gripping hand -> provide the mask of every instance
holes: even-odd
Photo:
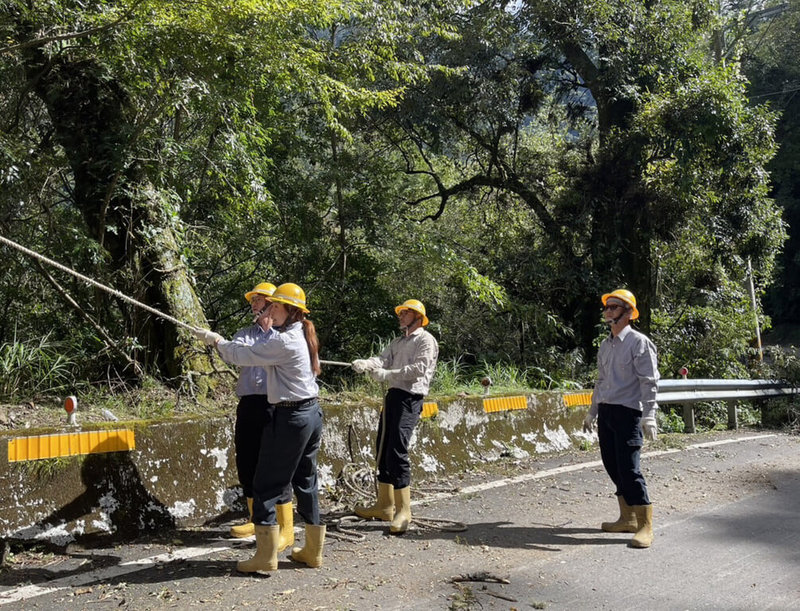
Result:
[[[394,374],[398,373],[399,370],[380,368],[368,370],[368,374],[374,379],[381,382],[386,381]]]
[[[369,359],[355,359],[351,364],[352,369],[357,373],[364,373],[376,367]]]
[[[198,328],[193,329],[193,333],[197,339],[198,339],[208,346],[215,346],[217,342],[223,339],[221,335],[215,332],[209,330]]]

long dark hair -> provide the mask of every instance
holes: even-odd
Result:
[[[298,321],[302,323],[304,334],[308,348],[313,373],[317,376],[321,374],[321,368],[319,360],[319,343],[314,324],[311,320],[307,319],[304,312],[298,308],[288,304],[284,304],[288,312],[288,316],[285,324],[290,324]]]

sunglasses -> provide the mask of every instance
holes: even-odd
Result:
[[[617,304],[610,304],[612,305],[607,305],[602,308],[603,311],[614,311],[618,309],[622,309],[625,307]]]

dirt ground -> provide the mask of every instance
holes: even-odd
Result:
[[[203,607],[213,609],[507,609],[642,608],[640,600],[616,600],[603,588],[620,576],[606,575],[609,560],[650,574],[648,608],[789,608],[776,604],[756,605],[754,595],[784,597],[781,571],[797,568],[768,565],[783,540],[788,550],[796,550],[800,531],[794,524],[764,551],[761,563],[774,583],[762,592],[740,557],[715,559],[703,575],[685,572],[682,563],[701,564],[705,550],[718,544],[735,555],[742,529],[737,527],[729,544],[714,535],[704,542],[703,530],[688,544],[680,539],[689,524],[784,490],[784,479],[800,473],[800,438],[778,432],[743,430],[692,435],[663,435],[646,449],[643,464],[655,510],[656,541],[651,551],[631,550],[624,545],[629,535],[609,535],[598,530],[599,521],[614,517],[616,504],[596,449],[484,464],[437,481],[414,483],[415,524],[404,537],[387,536],[385,524],[341,522],[342,513],[327,501],[325,564],[320,570],[303,569],[281,553],[279,570],[266,576],[242,576],[235,571],[235,562],[251,556],[253,542],[226,539],[227,524],[175,531],[124,543],[101,538],[76,542],[65,549],[13,548],[0,574],[0,606],[7,599],[9,608],[153,609]],[[714,572],[745,571],[730,577],[725,594],[702,593],[703,579],[714,579]],[[8,599],[22,584],[52,590],[17,603]],[[450,530],[423,518],[461,522],[465,530]],[[600,580],[585,592],[584,571]],[[692,605],[679,597],[696,587]],[[166,553],[167,558],[148,564],[142,559]],[[676,604],[656,604],[668,598]]]

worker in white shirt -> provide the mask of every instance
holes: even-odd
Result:
[[[649,338],[630,326],[639,316],[634,295],[629,290],[619,289],[602,296],[604,322],[610,326],[610,334],[602,343],[598,352],[598,376],[592,396],[591,406],[584,420],[583,428],[587,433],[591,432],[596,418],[601,458],[605,469],[615,485],[620,512],[617,522],[602,522],[601,529],[608,532],[630,532],[635,534],[630,543],[631,547],[646,548],[653,544],[652,509],[645,480],[640,468],[640,455],[644,437],[655,441],[657,434],[656,413],[657,409],[656,396],[659,377],[656,348]]]
[[[376,461],[378,469],[377,500],[371,507],[355,507],[356,514],[364,518],[391,521],[390,533],[401,534],[406,531],[411,520],[410,487],[411,472],[408,449],[412,434],[420,418],[424,397],[428,393],[438,360],[438,342],[425,328],[429,322],[423,303],[415,299],[409,299],[394,309],[404,335],[393,340],[380,356],[353,361],[352,368],[359,373],[364,372],[376,380],[388,383],[389,388],[386,394],[377,433]]]
[[[319,346],[314,325],[306,316],[309,312],[303,290],[297,284],[287,283],[279,286],[269,299],[271,306],[256,320],[263,330],[276,329],[277,335],[249,346],[229,342],[213,332],[198,332],[198,336],[207,344],[216,346],[223,360],[241,366],[262,366],[266,372],[269,403],[275,407],[271,425],[265,429],[253,484],[253,515],[257,549],[254,558],[236,564],[240,572],[267,572],[278,568],[279,527],[276,518],[276,506],[281,500],[287,485],[291,484],[297,499],[297,513],[305,522],[305,546],[292,548],[291,559],[312,567],[321,567],[326,526],[321,522],[318,499],[317,457],[322,435],[322,412],[319,404],[316,377],[320,371]]]

